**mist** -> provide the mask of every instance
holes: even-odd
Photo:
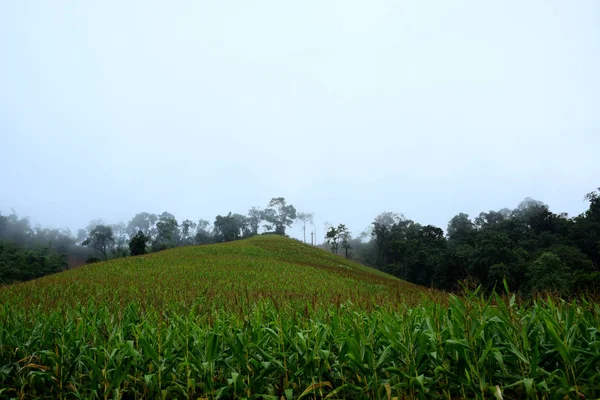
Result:
[[[543,200],[552,210],[577,216],[588,208],[582,196],[597,187],[600,165],[595,160],[600,143],[600,118],[594,105],[600,104],[600,22],[597,2],[591,0],[570,4],[558,1],[506,2],[494,5],[467,0],[444,5],[437,2],[305,2],[297,5],[277,2],[209,4],[187,1],[174,6],[155,2],[58,4],[48,1],[5,2],[0,7],[0,88],[0,134],[3,164],[0,212],[9,216],[11,208],[44,227],[69,229],[74,237],[95,218],[108,225],[127,224],[137,213],[171,213],[177,220],[210,221],[229,212],[245,215],[251,207],[265,208],[270,198],[282,196],[299,211],[312,212],[320,244],[324,240],[325,224],[345,224],[356,238],[384,211],[401,213],[412,220],[445,228],[450,218],[461,212],[474,216],[483,210],[513,209],[526,197]],[[293,224],[285,233],[300,240],[303,236],[300,224]]]

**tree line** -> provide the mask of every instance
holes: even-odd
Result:
[[[511,290],[527,295],[551,290],[562,295],[584,290],[597,290],[600,284],[600,189],[584,196],[590,207],[582,214],[571,218],[565,213],[554,213],[543,202],[527,198],[514,209],[482,212],[474,218],[461,212],[450,220],[445,233],[440,227],[419,224],[399,213],[385,212],[376,217],[369,230],[354,239],[346,225],[327,226],[323,248],[417,284],[452,291],[463,281],[469,280],[490,290],[506,281]],[[187,219],[180,222],[170,213],[155,214],[144,212],[136,214],[129,222],[110,225],[98,220],[92,221],[74,237],[68,230],[32,228],[27,218],[20,219],[16,213],[0,217],[0,284],[31,279],[88,262],[158,251],[179,246],[206,244],[237,240],[264,233],[285,234],[295,221],[302,224],[303,238],[306,243],[306,226],[313,223],[314,214],[299,212],[281,196],[270,200],[265,209],[253,207],[246,214],[230,213],[217,216],[212,224],[206,220],[194,221]]]
[[[484,212],[472,219],[467,214],[459,213],[449,221],[445,234],[441,228],[430,225],[422,225],[396,213],[383,213],[374,220],[368,241],[355,241],[353,245],[354,258],[405,280],[418,284],[452,291],[466,279],[488,290],[501,286],[506,282],[511,290],[526,295],[549,291],[562,295],[583,291],[596,291],[600,286],[600,189],[585,195],[590,207],[583,213],[570,219],[566,213],[554,213],[543,202],[527,198],[515,208]]]
[[[312,214],[299,212],[281,196],[272,199],[264,210],[253,206],[246,215],[230,212],[225,215],[217,215],[212,225],[209,221],[201,219],[196,221],[188,219],[179,222],[173,214],[166,212],[159,214],[144,212],[138,213],[127,223],[107,224],[100,220],[92,220],[85,228],[81,229],[74,236],[69,230],[32,227],[29,218],[20,218],[16,212],[6,215],[0,214],[0,284],[24,281],[87,263],[132,255],[138,255],[180,246],[216,243],[241,239],[262,233],[286,234],[286,229],[290,227],[298,217],[303,222],[305,232],[306,224],[312,221]]]

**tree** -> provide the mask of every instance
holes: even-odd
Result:
[[[0,213],[0,239],[6,238],[5,237],[6,233],[8,229],[8,218]]]
[[[175,217],[171,214],[167,212],[163,212],[159,217],[156,226],[157,234],[152,244],[152,251],[158,251],[173,247],[175,247],[179,241],[179,236],[178,223]]]
[[[60,255],[48,248],[38,248],[30,249],[11,243],[0,241],[0,284],[6,284],[38,278],[49,274],[61,271],[66,267],[65,256]]]
[[[375,218],[374,223],[376,223],[384,226],[388,228],[388,229],[392,227],[393,225],[398,224],[401,220],[405,219],[404,215],[402,214],[390,212],[384,212],[380,214]]]
[[[350,233],[347,227],[343,224],[340,224],[336,227],[331,226],[326,233],[326,243],[330,246],[331,250],[334,254],[338,254],[339,245],[341,244],[342,247],[345,251],[345,256],[347,259],[349,255],[349,251],[351,247],[350,242]]]
[[[528,220],[541,212],[548,210],[548,206],[542,202],[528,197],[522,201],[512,213],[512,216]]]
[[[145,212],[140,213],[136,214],[128,224],[126,229],[129,236],[132,237],[138,233],[141,229],[150,242],[154,239],[156,235],[156,229],[155,225],[158,220],[158,215]]]
[[[54,250],[60,254],[68,254],[75,244],[75,241],[68,229],[58,229],[42,228],[38,226],[34,229],[34,242],[36,246],[49,248]]]
[[[337,228],[332,226],[333,227],[330,227],[326,234],[326,241],[330,246],[332,253],[337,254],[338,252],[338,238],[339,240],[338,232]]]
[[[236,213],[231,216],[235,219],[240,231],[240,237],[242,238],[246,238],[252,236],[253,234],[250,227],[248,223],[248,219],[246,216]]]
[[[210,222],[202,219],[200,219],[197,224],[195,239],[195,243],[200,245],[203,244],[208,244],[213,242],[214,240],[213,234],[210,227]]]
[[[371,233],[372,237],[372,241],[374,242],[377,254],[375,264],[376,266],[381,268],[385,266],[386,262],[386,257],[385,257],[387,250],[386,246],[389,239],[389,229],[386,225],[377,222],[373,222],[373,227]]]
[[[551,252],[544,252],[531,264],[527,272],[527,276],[532,294],[549,291],[556,292],[563,295],[569,293],[570,289],[570,271],[557,255]]]
[[[341,240],[341,245],[345,252],[345,258],[348,258],[351,247],[349,240],[350,240],[350,233],[348,229],[344,224],[340,224],[337,229],[339,239]]]
[[[20,218],[14,209],[12,213],[2,218],[2,236],[0,236],[0,240],[5,240],[16,244],[23,245],[31,244],[34,238],[34,232],[32,228],[28,217]]]
[[[468,214],[460,213],[453,217],[448,224],[447,231],[447,237],[450,244],[455,246],[463,244],[472,244],[475,238],[476,231],[474,223],[470,219]]]
[[[479,229],[488,228],[492,228],[497,227],[500,223],[506,219],[505,213],[494,211],[490,211],[486,213],[485,212],[479,213],[479,216],[475,218],[475,224]]]
[[[181,223],[180,228],[181,232],[180,233],[181,240],[181,244],[186,245],[193,244],[195,236],[195,231],[197,224],[189,219],[186,219]]]
[[[239,239],[242,237],[243,224],[243,220],[241,219],[239,214],[233,214],[230,212],[225,216],[218,215],[215,220],[214,225],[216,235],[218,241],[231,241]]]
[[[582,251],[589,256],[598,271],[600,271],[600,188],[596,191],[586,194],[585,200],[589,201],[589,208],[585,212],[574,219],[574,223],[572,229],[571,237]]]
[[[589,257],[576,247],[562,244],[551,246],[548,250],[559,257],[563,265],[568,267],[572,275],[569,282],[573,292],[588,292],[595,293],[600,286],[600,271],[597,270]]]
[[[247,223],[249,227],[250,231],[252,235],[257,235],[260,224],[263,219],[263,211],[258,208],[254,207],[252,207],[248,212]]]
[[[97,225],[89,234],[89,236],[84,240],[83,245],[97,250],[101,252],[104,256],[104,260],[107,260],[107,250],[113,245],[115,241],[111,227],[103,225]]]
[[[285,235],[286,227],[290,227],[296,218],[296,210],[294,206],[286,204],[286,200],[282,197],[272,198],[263,214],[263,218],[274,226],[276,234]]]
[[[376,237],[376,233],[374,231],[377,225],[380,229],[384,229],[384,228],[388,230],[394,225],[405,219],[404,215],[402,214],[391,212],[383,212],[375,217],[374,221],[361,233],[361,238],[372,238]]]
[[[91,232],[96,226],[101,225],[106,225],[102,219],[100,218],[96,219],[94,219],[90,221],[86,227],[87,232]]]
[[[76,243],[81,244],[87,237],[88,236],[88,232],[84,229],[78,229],[76,239]]]
[[[501,284],[505,278],[512,290],[517,291],[525,280],[525,271],[530,261],[530,255],[526,250],[521,247],[519,242],[514,241],[507,230],[499,230],[497,226],[491,226],[479,234],[475,244],[472,259],[472,263],[469,267],[469,271],[470,275],[476,278],[486,289],[491,290]]]
[[[147,242],[149,238],[140,230],[129,242],[130,254],[133,256],[145,254],[146,250]]]
[[[120,222],[121,223],[109,225],[113,231],[113,235],[115,242],[113,248],[113,257],[122,257],[127,256],[128,241],[126,231],[126,227],[124,223]]]
[[[298,213],[297,214],[297,219],[302,222],[303,226],[303,231],[304,243],[306,243],[306,224],[308,223],[313,224],[314,213],[310,213],[300,212]]]

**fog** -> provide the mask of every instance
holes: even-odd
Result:
[[[345,224],[356,237],[383,211],[402,213],[413,220],[443,228],[459,211],[474,216],[481,211],[516,207],[526,196],[543,201],[555,211],[576,215],[587,208],[582,195],[599,187],[600,112],[600,11],[597,1],[535,1],[521,2],[439,1],[169,2],[64,2],[20,0],[0,3],[0,140],[2,163],[0,210],[5,216],[12,209],[42,225],[76,231],[98,217],[110,224],[130,221],[138,212],[172,213],[180,222],[185,219],[214,221],[216,215],[245,214],[253,206],[265,208],[271,198],[282,196],[299,211],[314,212],[317,232],[322,235],[324,222]],[[288,233],[299,238],[303,234],[299,223]]]

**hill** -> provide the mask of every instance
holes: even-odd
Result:
[[[113,310],[131,302],[138,302],[144,307],[164,309],[167,305],[188,307],[195,303],[214,303],[219,308],[239,307],[243,303],[247,306],[261,299],[267,298],[287,306],[308,301],[313,306],[350,301],[360,307],[381,306],[418,301],[424,292],[422,288],[314,247],[283,237],[270,235],[213,245],[182,247],[137,257],[122,258],[90,265],[29,282],[4,288],[0,293],[0,299],[11,299],[11,303],[29,307],[41,307],[46,310],[71,308],[80,303],[108,304]]]
[[[0,288],[0,398],[161,399],[189,398],[212,399],[249,398],[279,400],[329,398],[367,399],[456,398],[599,398],[600,306],[583,298],[570,302],[542,299],[527,303],[509,295],[486,298],[476,292],[456,298],[418,287],[320,250],[286,238],[267,236],[223,244],[181,248],[95,264],[21,284]]]

